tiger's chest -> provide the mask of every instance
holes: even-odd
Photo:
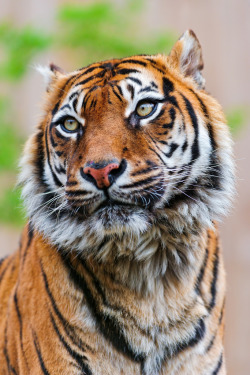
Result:
[[[137,300],[132,296],[127,295],[125,290],[110,290],[102,288],[96,283],[92,284],[89,279],[88,292],[85,291],[85,301],[79,323],[82,328],[84,342],[90,350],[86,355],[93,374],[121,374],[126,373],[133,374],[156,375],[174,373],[174,369],[179,367],[180,360],[176,358],[180,356],[185,360],[190,357],[190,348],[196,347],[193,351],[198,353],[201,349],[199,345],[205,335],[205,320],[207,312],[201,300],[197,302],[194,296],[190,300],[186,299],[184,305],[172,306],[163,297],[155,296]]]

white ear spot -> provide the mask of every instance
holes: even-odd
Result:
[[[51,63],[50,65],[46,66],[37,65],[35,68],[44,78],[47,90],[49,91],[50,87],[50,86],[58,77],[64,73],[62,69],[55,65],[56,64]]]
[[[187,30],[180,38],[174,46],[170,54],[170,56],[176,65],[184,76],[188,76],[192,78],[197,83],[199,88],[204,88],[205,84],[205,80],[203,77],[201,72],[204,66],[203,62],[201,46],[195,34],[192,30]]]

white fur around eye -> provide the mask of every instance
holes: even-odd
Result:
[[[61,134],[65,137],[70,138],[76,139],[77,137],[77,131],[75,132],[70,132],[72,133],[64,131],[61,124],[60,124],[56,126],[56,128],[60,133]]]
[[[140,121],[140,125],[145,125],[149,123],[149,122],[154,120],[154,118],[156,118],[160,112],[163,106],[163,103],[158,103],[157,106],[156,110],[153,112],[151,116],[150,115],[146,118],[141,118]]]

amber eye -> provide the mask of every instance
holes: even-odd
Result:
[[[65,119],[63,123],[63,127],[66,131],[70,132],[74,132],[78,130],[79,126],[79,124],[75,119],[71,118],[66,118],[68,119]]]
[[[142,117],[146,117],[152,113],[156,106],[156,104],[155,103],[144,101],[146,102],[141,102],[136,108],[136,112],[138,116]]]

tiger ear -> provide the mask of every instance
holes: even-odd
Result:
[[[55,83],[59,77],[63,76],[65,73],[61,68],[56,65],[52,63],[50,63],[49,66],[37,66],[36,69],[44,78],[44,79],[46,86],[46,90],[49,92],[53,83]]]
[[[193,79],[201,90],[205,87],[205,80],[201,72],[204,66],[203,62],[201,46],[195,34],[192,30],[187,30],[180,38],[176,43],[172,49],[170,53],[171,63],[178,69],[179,69],[184,76],[193,78]]]

